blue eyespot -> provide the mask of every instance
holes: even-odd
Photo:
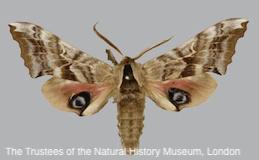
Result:
[[[69,106],[76,109],[83,109],[87,108],[90,103],[91,99],[90,93],[88,92],[81,92],[77,94],[72,96],[69,101]]]
[[[176,88],[170,88],[168,91],[169,102],[170,101],[172,103],[176,106],[177,106],[189,103],[190,101],[190,94],[187,92],[183,90]]]

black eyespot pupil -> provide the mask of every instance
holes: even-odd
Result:
[[[91,96],[90,98],[90,93],[88,92],[81,92],[71,97],[69,101],[69,106],[76,109],[84,109],[90,104]]]
[[[170,102],[177,106],[180,105],[188,103],[190,101],[189,99],[189,95],[186,91],[176,88],[170,88],[168,91],[169,98]]]
[[[185,97],[184,96],[186,95],[181,95],[183,94],[175,96],[174,95],[174,100],[177,102],[182,102],[183,101]]]
[[[74,102],[76,106],[84,106],[85,105],[85,101],[79,99],[75,99]],[[80,97],[78,98],[82,98],[84,97]]]

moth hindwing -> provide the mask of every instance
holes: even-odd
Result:
[[[73,112],[81,116],[91,115],[99,111],[107,102],[112,96],[117,104],[118,116],[117,115],[119,133],[123,147],[128,154],[132,154],[139,146],[139,140],[142,132],[144,116],[145,96],[149,97],[160,107],[166,110],[173,111],[181,111],[183,108],[195,106],[205,101],[216,88],[216,81],[210,76],[209,72],[224,75],[231,60],[234,53],[237,40],[243,36],[246,30],[247,20],[242,18],[232,18],[220,22],[204,30],[185,43],[143,64],[137,63],[136,60],[150,50],[168,41],[169,39],[163,41],[152,47],[146,49],[134,58],[124,56],[121,62],[117,62],[112,53],[111,50],[107,50],[108,58],[114,65],[114,67],[68,44],[55,35],[34,24],[26,22],[9,23],[11,33],[13,37],[19,44],[21,51],[21,55],[32,78],[36,78],[45,75],[50,75],[53,77],[45,83],[42,88],[43,94],[52,105],[61,110],[66,111]],[[97,35],[105,41],[119,53],[123,55],[121,51],[98,31],[94,25],[94,30]]]

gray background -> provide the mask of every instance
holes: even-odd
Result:
[[[0,159],[72,159],[72,157],[7,157],[4,147],[34,147],[38,148],[101,147],[120,148],[120,140],[117,134],[116,105],[109,102],[99,113],[89,117],[79,117],[74,114],[59,111],[49,105],[40,92],[41,85],[50,77],[45,77],[34,80],[29,77],[27,68],[23,66],[23,61],[20,57],[20,50],[17,43],[12,40],[7,24],[16,21],[26,21],[33,22],[58,35],[64,40],[102,60],[106,60],[104,49],[108,46],[98,39],[92,30],[92,25],[99,21],[98,29],[114,41],[128,56],[135,56],[138,52],[154,43],[175,34],[173,41],[154,50],[138,61],[143,62],[164,52],[180,44],[207,27],[223,19],[234,17],[244,17],[250,20],[245,37],[240,40],[236,48],[237,52],[233,58],[233,63],[229,65],[227,75],[221,77],[213,74],[218,81],[218,88],[208,101],[196,108],[186,109],[179,113],[168,112],[161,109],[148,99],[146,103],[144,132],[141,138],[141,147],[154,148],[170,147],[175,148],[203,148],[210,147],[223,148],[227,147],[240,148],[243,156],[235,157],[219,157],[215,159],[256,159],[258,151],[258,62],[258,32],[259,24],[255,17],[258,13],[258,4],[253,1],[227,1],[223,0],[211,1],[200,0],[192,1],[181,0],[177,1],[152,1],[148,0],[134,1],[109,0],[105,1],[96,0],[92,1],[58,1],[48,0],[40,1],[28,0],[18,1],[10,0],[0,1],[0,40],[1,52],[0,65],[1,75],[0,92],[1,102],[0,123],[1,127],[0,136]],[[153,157],[138,157],[91,157],[97,159],[153,159]],[[159,159],[198,159],[194,157],[163,157]],[[90,157],[73,157],[73,159],[89,159]]]

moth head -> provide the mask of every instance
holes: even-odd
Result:
[[[120,63],[120,65],[124,66],[125,65],[129,65],[133,63],[135,63],[133,58],[127,56],[123,57],[123,58]]]

